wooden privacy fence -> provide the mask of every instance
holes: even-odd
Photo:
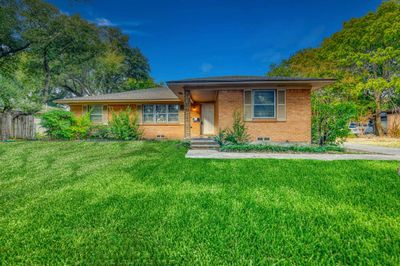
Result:
[[[0,113],[0,135],[2,140],[13,139],[35,139],[35,124],[33,115],[26,115],[18,113],[10,112]]]

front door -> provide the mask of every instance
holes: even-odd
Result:
[[[214,104],[212,103],[204,103],[202,104],[201,105],[201,110],[202,130],[202,134],[205,135],[211,135],[215,134],[214,131]]]

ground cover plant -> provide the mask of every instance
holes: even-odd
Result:
[[[400,183],[397,174],[398,162],[352,161],[267,160],[263,159],[229,160],[184,159],[186,148],[177,142],[83,142],[79,141],[57,142],[35,142],[0,143],[0,265],[21,264],[196,264],[400,264]]]
[[[308,145],[287,145],[269,144],[266,143],[262,144],[230,144],[221,146],[221,151],[230,152],[283,152],[304,153],[342,153],[346,150],[342,147],[333,145],[320,146]]]

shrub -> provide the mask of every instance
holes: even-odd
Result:
[[[47,112],[42,115],[41,120],[41,126],[46,129],[46,133],[49,137],[57,139],[69,139],[73,138],[74,132],[71,127],[76,123],[76,119],[72,113],[68,111],[62,110],[53,110]]]
[[[315,153],[338,152],[344,152],[344,149],[342,147],[333,145],[329,146],[322,146],[300,145],[285,145],[251,144],[230,144],[222,147],[220,151],[241,152],[292,152],[311,153]]]
[[[74,122],[72,126],[71,127],[72,134],[74,139],[84,139],[88,137],[90,128],[91,126],[90,114],[89,112],[84,115],[80,117],[76,117]]]
[[[224,130],[220,130],[216,137],[215,138],[215,139],[220,146],[224,145],[226,141],[227,130],[226,129]]]
[[[249,140],[249,136],[247,132],[247,129],[244,122],[242,118],[242,114],[240,112],[236,111],[235,111],[233,115],[234,122],[231,130],[228,130],[228,137],[231,142],[236,143],[247,143]]]
[[[81,117],[77,117],[71,112],[63,110],[52,110],[43,114],[41,118],[41,126],[46,129],[46,133],[50,138],[57,139],[82,139],[87,138],[91,124],[90,117],[90,112]]]
[[[244,144],[248,142],[249,140],[249,136],[247,132],[247,129],[243,120],[242,117],[241,113],[237,111],[236,110],[233,114],[233,123],[232,128],[225,129],[219,132],[215,139],[220,145],[224,145],[229,143],[236,144]]]
[[[127,110],[121,112],[117,114],[113,113],[112,118],[110,125],[110,129],[112,138],[120,140],[139,140],[142,136],[142,132],[139,128],[138,121],[138,115],[136,112],[132,113],[130,108],[125,109]]]
[[[351,133],[348,127],[350,120],[356,116],[356,109],[354,104],[350,102],[346,102],[332,103],[330,102],[326,103],[314,96],[313,105],[312,106],[313,110],[312,123],[312,134],[313,142],[322,146],[324,145],[342,143],[346,137]]]
[[[400,124],[397,119],[398,115],[396,113],[396,115],[393,122],[391,126],[389,126],[388,135],[391,137],[399,138],[400,136]]]
[[[111,130],[109,126],[107,125],[94,125],[90,127],[88,137],[94,139],[108,139],[112,138]]]

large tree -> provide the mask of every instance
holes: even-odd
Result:
[[[129,46],[129,38],[116,28],[102,27],[100,31],[102,49],[97,55],[90,60],[80,63],[79,66],[72,66],[59,77],[59,84],[68,91],[74,95],[80,96],[121,91],[142,88],[136,83],[132,82],[132,80],[144,82],[150,87],[155,85],[149,74],[150,68],[147,60],[143,55],[138,48],[133,48]]]
[[[273,65],[268,75],[300,76],[331,77],[339,79],[336,84],[325,90],[316,93],[313,102],[316,107],[321,103],[320,99],[323,99],[323,104],[333,104],[344,102],[353,102],[357,107],[359,115],[370,113],[374,114],[376,132],[379,136],[383,134],[380,113],[389,107],[389,102],[398,97],[400,68],[400,4],[398,0],[384,1],[376,12],[372,12],[363,17],[351,20],[345,23],[342,30],[327,39],[317,48],[303,50],[278,65]]]
[[[150,69],[148,62],[139,49],[129,46],[129,37],[123,34],[119,29],[111,27],[101,27],[82,18],[78,15],[67,15],[61,12],[54,6],[41,0],[0,0],[0,75],[9,82],[3,83],[2,88],[7,89],[5,84],[10,87],[10,92],[18,92],[22,95],[24,90],[14,90],[20,86],[11,88],[9,84],[22,84],[15,79],[16,71],[21,71],[25,75],[31,78],[33,84],[29,84],[29,79],[24,79],[23,85],[35,89],[29,93],[35,93],[43,103],[49,103],[53,98],[63,96],[81,96],[139,88],[138,84],[154,85],[149,73]],[[4,94],[5,95],[16,95],[14,93]],[[7,101],[10,103],[18,101]],[[39,84],[39,88],[35,88]]]

